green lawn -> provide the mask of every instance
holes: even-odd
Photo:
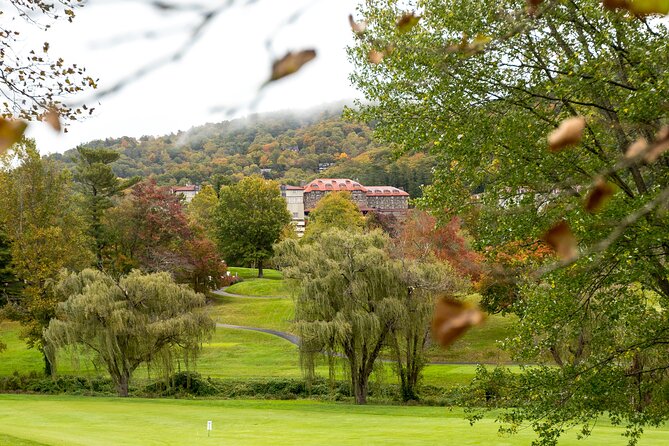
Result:
[[[211,315],[217,322],[229,324],[274,329],[284,331],[291,331],[291,325],[294,318],[294,305],[292,299],[286,298],[274,298],[260,299],[214,296],[211,308]]]
[[[228,293],[253,296],[281,296],[286,297],[292,294],[289,284],[286,280],[268,279],[253,279],[237,283],[227,288]]]
[[[92,398],[62,396],[0,395],[0,420],[12,420],[0,424],[0,440],[1,444],[94,446],[107,445],[280,445],[409,445],[495,445],[499,446],[528,445],[534,436],[530,429],[522,429],[518,435],[510,437],[500,436],[492,419],[487,418],[472,427],[464,420],[462,410],[430,407],[360,406],[310,401],[290,401],[198,400]],[[560,445],[614,446],[626,444],[626,439],[621,437],[622,429],[600,422],[591,438],[580,442],[575,439],[575,432],[568,432]],[[663,445],[669,443],[669,429],[648,429],[641,442],[641,446]],[[206,426],[208,419],[214,423],[211,436],[207,437]]]
[[[244,279],[254,279],[258,278],[258,269],[253,268],[235,267],[228,267],[228,271],[233,275],[236,273],[240,277]],[[263,268],[263,272],[264,278],[269,279],[282,280],[283,276],[281,272],[276,270]]]

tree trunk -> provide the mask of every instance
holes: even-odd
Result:
[[[116,383],[116,389],[119,397],[128,397],[128,393],[129,381],[130,378],[129,373],[123,373],[118,377],[118,381]]]
[[[260,260],[258,262],[258,278],[263,278],[263,262],[264,261]]]
[[[52,367],[52,365],[46,353],[42,350],[43,359],[44,363],[44,370],[45,376],[52,376],[52,375],[54,371]]]
[[[357,380],[354,383],[354,389],[356,404],[364,405],[367,401],[368,387],[368,377],[364,377],[359,375]]]

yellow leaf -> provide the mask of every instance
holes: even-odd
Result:
[[[421,17],[414,15],[414,12],[407,12],[400,17],[397,22],[397,28],[399,32],[403,34],[410,31],[413,27],[417,25]]]
[[[4,118],[0,118],[0,153],[3,153],[14,144],[20,140],[24,133],[27,126],[27,122],[20,120],[9,120]]]

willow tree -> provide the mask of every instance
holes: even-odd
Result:
[[[51,360],[55,365],[55,353],[58,348],[71,347],[76,353],[76,347],[83,347],[83,351],[92,352],[96,360],[107,370],[115,384],[119,396],[127,396],[132,373],[142,364],[157,366],[169,373],[177,357],[181,356],[187,364],[195,358],[201,347],[201,343],[214,331],[215,324],[205,311],[205,297],[184,285],[175,284],[168,273],[143,274],[136,270],[117,280],[97,270],[86,269],[79,273],[61,273],[60,279],[54,287],[55,293],[68,298],[58,306],[56,318],[52,319],[44,334],[48,342]]]
[[[300,348],[303,366],[309,377],[314,374],[314,361],[317,355],[327,353],[330,357],[343,356],[347,362],[356,403],[365,404],[367,400],[369,379],[379,355],[392,329],[400,319],[404,307],[396,296],[399,286],[393,265],[386,250],[387,239],[379,232],[364,234],[334,229],[320,234],[309,244],[300,245],[296,240],[287,240],[276,246],[278,258],[285,267],[284,276],[300,280],[301,288],[296,300],[295,319],[302,342]],[[334,361],[330,361],[331,374],[334,366]]]

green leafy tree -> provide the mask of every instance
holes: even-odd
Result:
[[[320,200],[309,214],[309,218],[304,237],[305,240],[310,240],[331,228],[337,228],[345,230],[357,231],[361,231],[365,224],[365,220],[357,204],[353,201],[349,192],[342,191],[340,192],[332,192],[328,194]]]
[[[119,180],[111,168],[111,164],[120,158],[120,153],[107,149],[92,149],[79,146],[77,150],[78,155],[76,169],[74,177],[75,181],[80,184],[86,201],[85,208],[89,226],[89,234],[95,243],[94,250],[99,270],[103,268],[103,253],[108,243],[106,231],[103,222],[103,215],[106,210],[113,206],[112,198],[117,195],[123,190],[131,186],[139,180],[139,178],[132,178],[126,181]]]
[[[85,222],[79,211],[68,172],[57,169],[54,162],[41,159],[32,141],[27,141],[15,147],[16,155],[0,174],[0,188],[4,191],[0,198],[0,224],[7,229],[7,237],[11,245],[10,251],[12,259],[11,268],[14,275],[24,283],[20,298],[12,301],[5,309],[7,317],[22,322],[22,334],[30,347],[34,347],[45,353],[45,342],[42,331],[53,317],[58,298],[48,290],[47,283],[55,277],[62,268],[80,269],[90,265],[92,259],[89,241],[85,234]],[[45,354],[45,371],[49,374],[50,364]]]
[[[215,225],[214,214],[218,199],[216,192],[211,185],[204,185],[201,189],[188,205],[186,211],[192,224],[195,224],[201,226],[209,237],[213,239],[215,231]]]
[[[203,341],[209,337],[215,328],[215,324],[205,311],[205,297],[182,285],[175,284],[168,273],[144,274],[137,270],[117,280],[97,270],[86,269],[79,273],[63,272],[54,288],[55,293],[65,300],[58,307],[56,316],[45,330],[44,335],[48,342],[51,360],[55,363],[55,353],[58,348],[71,347],[75,352],[77,347],[83,347],[84,351],[91,352],[99,363],[107,370],[115,384],[119,396],[128,396],[128,389],[133,372],[142,364],[160,367],[167,373],[171,371],[177,357],[182,357],[186,364],[194,361]]]
[[[219,202],[215,213],[217,242],[228,264],[235,262],[251,263],[258,266],[258,277],[263,277],[263,263],[273,256],[273,244],[279,240],[282,230],[291,220],[285,201],[281,196],[278,183],[254,176],[245,178],[236,184],[222,187],[219,194]]]
[[[604,10],[600,1],[582,0],[565,2],[483,1],[396,1],[367,0],[359,12],[369,26],[349,52],[356,66],[353,81],[365,94],[366,104],[358,116],[376,123],[379,137],[407,148],[431,150],[437,158],[433,185],[426,188],[421,204],[449,219],[452,214],[479,215],[469,221],[479,249],[493,249],[520,241],[533,247],[542,236],[557,248],[562,260],[543,259],[543,265],[500,274],[518,285],[510,303],[507,297],[498,300],[519,317],[518,334],[506,343],[516,360],[558,364],[524,371],[520,391],[510,393],[514,407],[505,418],[511,430],[522,421],[530,421],[544,444],[553,444],[566,426],[582,425],[585,434],[601,414],[606,413],[614,423],[626,425],[633,443],[645,426],[659,424],[669,417],[666,401],[669,364],[666,360],[669,294],[668,214],[656,211],[669,201],[669,163],[661,155],[669,138],[666,103],[669,92],[667,29],[664,21]],[[573,117],[577,128],[567,135],[560,123]],[[560,135],[570,136],[572,148],[554,143]],[[404,15],[410,10],[420,10],[420,18]]]

